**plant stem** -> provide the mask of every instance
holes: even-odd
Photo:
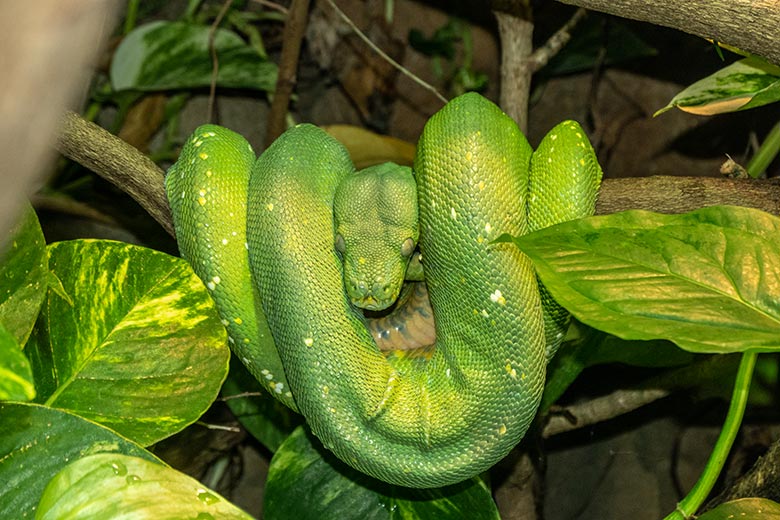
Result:
[[[137,17],[139,4],[139,0],[130,0],[127,5],[125,19],[123,29],[123,34],[126,35],[134,29],[136,24]]]
[[[698,509],[707,497],[717,480],[740,428],[747,400],[748,393],[757,356],[756,352],[748,351],[743,353],[736,377],[731,401],[724,424],[704,470],[699,479],[687,496],[678,504],[676,510],[667,516],[663,520],[688,520]]]
[[[775,158],[780,151],[780,123],[777,123],[770,131],[746,167],[749,175],[754,178],[758,178]]]

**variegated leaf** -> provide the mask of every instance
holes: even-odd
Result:
[[[25,208],[19,222],[0,243],[5,248],[0,258],[0,322],[21,346],[25,344],[33,327],[45,296],[48,276],[48,264],[44,237],[35,212],[28,203]]]
[[[780,520],[780,504],[772,500],[758,497],[750,497],[735,500],[724,503],[713,509],[697,517],[700,520],[732,520],[741,519]]]
[[[769,63],[758,57],[753,56],[738,61],[691,85],[675,96],[667,106],[657,111],[656,116],[674,107],[687,112],[699,115],[711,115],[753,108],[780,100],[780,67]]]
[[[34,518],[36,507],[46,484],[66,464],[86,455],[102,453],[124,453],[160,463],[155,457],[139,446],[103,427],[67,412],[38,405],[15,403],[0,403],[0,484],[0,519]]]
[[[211,299],[202,284],[185,261],[153,250],[118,242],[95,240],[77,240],[49,245],[50,268],[59,279],[68,300],[51,290],[27,349],[34,370],[39,402],[71,411],[107,426],[145,446],[170,435],[195,421],[211,404],[227,374],[229,355],[225,333]]]
[[[110,78],[114,89],[159,90],[205,87],[211,84],[214,66],[210,49],[210,27],[182,22],[155,21],[138,27],[126,36],[114,54],[110,71]],[[275,64],[264,59],[235,33],[225,29],[217,29],[213,38],[213,47],[218,59],[217,85],[224,87],[257,89],[270,92],[275,88],[277,69]]]
[[[138,520],[172,518],[204,520],[252,520],[252,517],[216,493],[207,489],[196,480],[169,467],[136,457],[118,454],[99,454],[80,459],[67,466],[53,478],[45,488],[36,516],[37,520],[55,520],[66,518],[73,520],[110,520],[118,518],[132,518]]]
[[[35,391],[30,364],[14,337],[0,324],[0,401],[6,400],[27,401],[32,400],[35,396]]]

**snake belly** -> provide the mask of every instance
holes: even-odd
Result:
[[[429,120],[420,139],[414,165],[420,212],[420,248],[424,259],[425,277],[436,325],[436,343],[421,356],[385,355],[378,350],[361,313],[351,306],[345,294],[341,261],[334,247],[333,199],[340,181],[355,170],[343,145],[313,125],[296,125],[280,137],[255,161],[247,187],[246,224],[233,221],[235,202],[212,204],[222,193],[209,191],[209,180],[222,174],[200,154],[221,154],[219,141],[214,150],[202,151],[211,141],[193,137],[168,177],[191,173],[197,180],[186,189],[170,179],[167,184],[182,253],[196,268],[205,267],[204,281],[225,283],[227,269],[243,268],[247,251],[240,252],[241,260],[210,266],[223,241],[219,233],[204,241],[198,238],[218,222],[231,222],[223,231],[245,230],[249,267],[240,276],[255,284],[241,296],[231,296],[220,306],[224,322],[232,324],[253,309],[261,329],[266,320],[277,351],[261,359],[245,348],[239,355],[250,359],[256,377],[262,381],[272,374],[277,397],[284,399],[288,385],[295,404],[324,445],[352,467],[387,482],[412,487],[436,487],[459,482],[490,468],[520,441],[530,425],[541,397],[546,362],[544,320],[536,277],[529,260],[513,245],[493,241],[503,234],[520,235],[529,231],[527,208],[532,149],[513,121],[492,103],[476,94],[466,94],[451,101]],[[266,368],[278,358],[284,368]]]

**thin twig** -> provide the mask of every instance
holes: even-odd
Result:
[[[214,108],[216,92],[216,86],[219,68],[219,63],[217,53],[214,44],[217,29],[232,4],[233,0],[226,0],[210,28],[208,39],[208,45],[212,60],[212,72],[208,105],[207,121],[214,122]]]
[[[284,28],[282,49],[278,71],[276,86],[267,122],[266,139],[266,146],[270,145],[285,129],[289,103],[296,81],[298,63],[308,15],[309,5],[309,0],[293,0],[290,9]]]
[[[327,0],[328,3],[340,17],[344,23],[348,25],[353,32],[362,40],[375,52],[399,71],[411,79],[416,83],[425,89],[433,93],[442,103],[446,104],[449,101],[433,86],[420,78],[404,67],[388,55],[372,42],[349,18],[344,12],[340,10],[333,0]]]
[[[642,389],[640,390],[619,390],[610,394],[567,407],[563,413],[551,415],[543,430],[543,436],[548,437],[602,422],[622,415],[663,398],[669,395],[669,391],[662,389]]]
[[[569,20],[561,27],[540,47],[533,52],[529,58],[532,72],[536,72],[548,63],[550,59],[556,55],[570,40],[572,31],[581,20],[586,16],[587,12],[584,8],[578,8]]]
[[[251,392],[247,391],[249,392],[244,392],[227,396],[220,397],[220,400],[224,402],[225,401],[242,398],[251,397],[263,397],[269,395],[265,392]]]
[[[289,15],[289,10],[285,7],[275,2],[267,0],[252,0],[252,1],[261,5],[277,11],[287,16]]]
[[[237,433],[241,431],[240,427],[232,426],[227,426],[209,423],[201,421],[197,421],[196,424],[211,430],[218,430],[232,432]]]

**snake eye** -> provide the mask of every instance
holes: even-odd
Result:
[[[341,234],[337,234],[335,240],[335,249],[341,253],[344,253],[345,249],[345,242],[343,237]]]
[[[405,257],[410,256],[414,250],[415,244],[412,238],[407,238],[403,243],[401,247],[401,254]]]

